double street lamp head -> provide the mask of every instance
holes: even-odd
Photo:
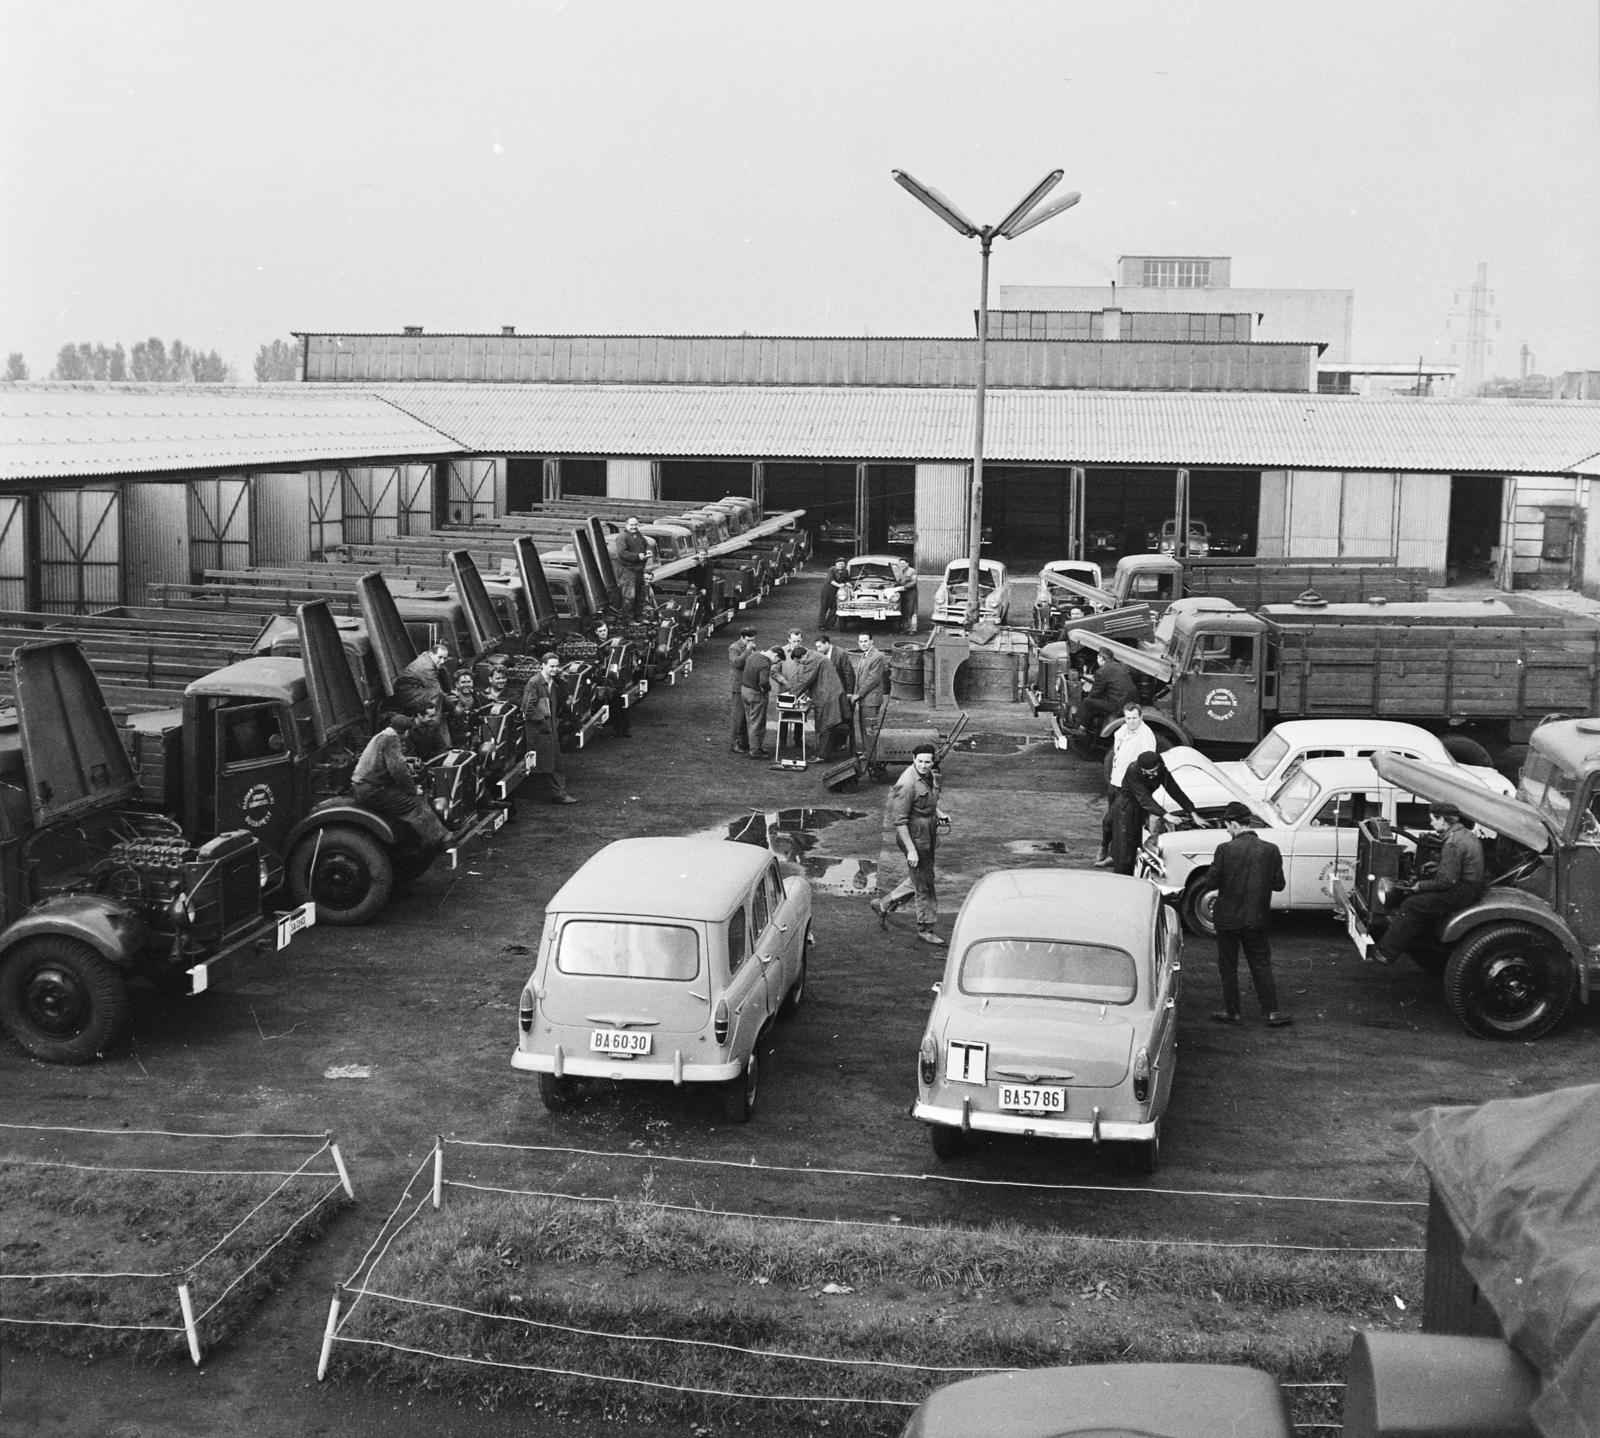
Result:
[[[1040,210],[1034,207],[1061,181],[1064,172],[1058,169],[1047,175],[995,226],[983,227],[972,222],[958,207],[939,191],[917,180],[907,172],[898,169],[891,172],[895,181],[964,237],[980,237],[987,240],[995,236],[1013,238],[1077,204],[1081,198],[1080,192],[1072,192]]]

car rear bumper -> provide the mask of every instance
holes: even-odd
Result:
[[[554,1054],[530,1053],[519,1048],[513,1051],[511,1062],[514,1069],[532,1073],[550,1073],[566,1077],[591,1077],[630,1081],[666,1082],[675,1084],[724,1082],[739,1077],[742,1066],[737,1062],[710,1064],[684,1061],[682,1050],[675,1050],[671,1059],[653,1058],[644,1061],[611,1057],[567,1057],[559,1048]]]
[[[1156,1135],[1156,1122],[1141,1123],[1116,1120],[1065,1118],[981,1111],[970,1108],[938,1105],[918,1100],[912,1107],[911,1117],[923,1122],[979,1131],[1033,1137],[1116,1142],[1153,1140]]]

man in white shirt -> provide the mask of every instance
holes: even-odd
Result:
[[[1123,803],[1122,785],[1128,766],[1143,752],[1157,752],[1155,733],[1144,723],[1141,704],[1131,701],[1123,707],[1123,722],[1113,735],[1112,746],[1107,762],[1107,808],[1102,824],[1101,847],[1094,866],[1098,868],[1110,867],[1114,862],[1111,847],[1119,806]]]

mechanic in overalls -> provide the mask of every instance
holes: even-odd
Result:
[[[1372,953],[1381,963],[1390,964],[1407,955],[1413,945],[1429,936],[1437,918],[1458,912],[1476,901],[1485,890],[1485,865],[1482,844],[1476,833],[1464,824],[1460,810],[1453,805],[1441,802],[1430,805],[1430,819],[1433,830],[1444,837],[1435,872],[1413,885]]]
[[[892,787],[885,807],[885,827],[892,830],[895,845],[907,864],[907,874],[885,898],[870,900],[882,928],[887,928],[890,913],[914,898],[919,941],[943,947],[947,942],[934,931],[938,913],[934,869],[938,828],[949,823],[949,817],[938,805],[943,782],[935,763],[935,746],[923,742],[914,748],[912,765],[901,774]]]
[[[367,744],[352,773],[352,793],[357,803],[405,826],[424,850],[442,848],[448,841],[448,831],[420,793],[403,756],[400,739],[414,727],[411,716],[396,713],[388,716],[385,725]]]

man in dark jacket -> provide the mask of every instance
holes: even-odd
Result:
[[[841,699],[841,720],[825,745],[819,732],[818,740],[825,752],[854,751],[852,714],[855,700],[856,673],[849,656],[840,648],[834,645],[826,632],[817,636],[815,651],[826,662],[831,664],[839,678],[843,693]]]
[[[649,540],[642,532],[637,517],[629,517],[626,522],[618,555],[619,575],[618,575],[624,619],[637,620],[642,614],[648,587],[646,577],[650,554]]]
[[[739,637],[729,646],[728,655],[731,682],[732,718],[731,751],[737,753],[748,753],[748,734],[742,693],[744,662],[755,649],[754,638],[757,630],[748,626],[741,629]]]
[[[1251,811],[1238,801],[1228,804],[1223,814],[1231,838],[1216,849],[1208,876],[1217,888],[1214,911],[1219,970],[1225,1008],[1212,1014],[1215,1020],[1236,1025],[1242,1022],[1238,964],[1241,947],[1268,1026],[1289,1026],[1294,1018],[1279,1011],[1267,932],[1272,894],[1286,888],[1281,852],[1274,844],[1262,840],[1250,825]]]
[[[1100,660],[1083,705],[1083,730],[1091,739],[1097,736],[1107,720],[1121,715],[1126,705],[1139,702],[1139,692],[1131,671],[1119,660],[1109,655]]]
[[[837,621],[837,604],[841,588],[849,583],[850,575],[847,560],[838,559],[825,577],[820,598],[818,624],[820,628],[827,628]]]
[[[770,675],[779,651],[754,649],[746,657],[741,675],[741,694],[746,718],[748,754],[751,759],[763,760],[766,735]]]
[[[1186,814],[1193,815],[1194,806],[1156,751],[1148,750],[1139,753],[1128,766],[1122,782],[1112,841],[1114,872],[1131,876],[1134,871],[1136,855],[1146,826],[1165,822],[1167,810],[1154,795],[1163,790]]]
[[[413,729],[413,719],[405,714],[391,714],[386,717],[384,725],[368,743],[354,768],[351,785],[353,796],[358,803],[404,825],[412,834],[416,843],[424,850],[442,848],[448,841],[448,832],[420,793],[402,754],[401,737]]]
[[[1434,874],[1414,884],[1371,955],[1382,963],[1391,964],[1408,953],[1411,946],[1426,937],[1436,918],[1459,911],[1477,900],[1485,889],[1485,865],[1481,840],[1464,824],[1459,810],[1448,802],[1430,805],[1430,818],[1434,831],[1443,835],[1443,844]]]
[[[562,664],[555,651],[548,651],[541,658],[540,668],[525,685],[522,704],[527,746],[536,756],[533,771],[549,803],[564,805],[578,802],[567,791],[561,764],[557,727],[557,697],[554,686]]]

